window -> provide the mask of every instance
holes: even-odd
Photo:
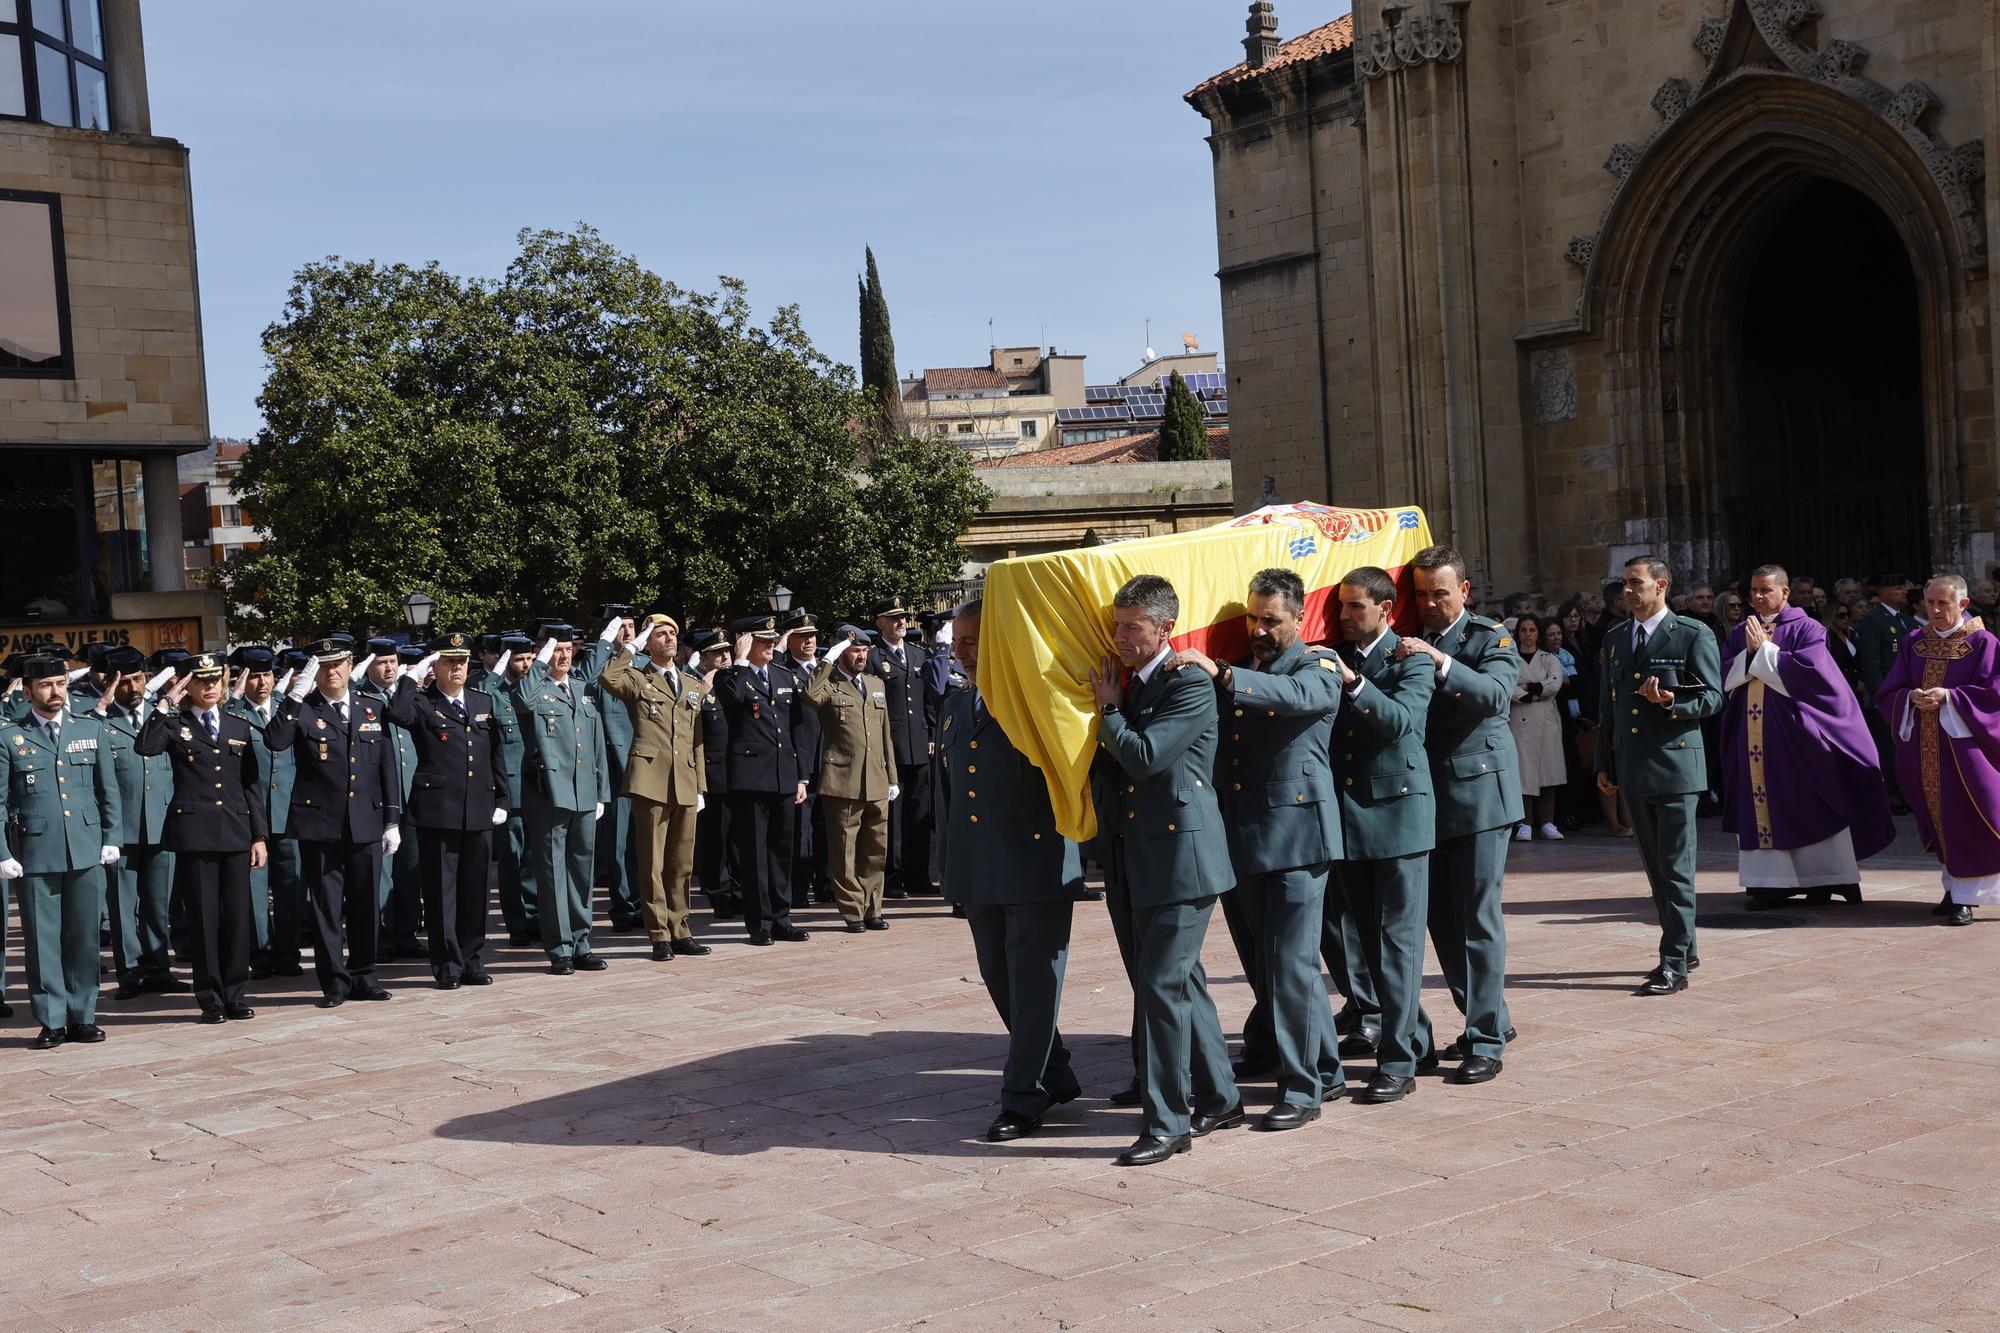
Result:
[[[70,373],[70,336],[59,195],[0,190],[0,376],[67,377]]]
[[[1020,435],[1023,440],[1034,440],[1038,438],[1038,421],[1031,419],[1025,419],[1020,422]]]
[[[970,434],[974,433],[975,428],[973,424],[969,423],[959,423],[956,428],[957,432],[961,434]]]
[[[0,116],[30,119],[53,125],[110,130],[103,27],[99,0],[0,0]]]
[[[229,527],[241,526],[243,522],[241,508],[235,504],[225,504],[220,507],[220,526]]]

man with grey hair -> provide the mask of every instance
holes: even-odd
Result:
[[[1113,600],[1111,637],[1116,649],[1090,676],[1101,719],[1091,783],[1098,828],[1093,855],[1107,870],[1107,906],[1134,994],[1133,1057],[1144,1130],[1117,1160],[1120,1165],[1153,1165],[1190,1149],[1191,1139],[1243,1121],[1244,1113],[1199,955],[1216,899],[1233,886],[1235,876],[1212,783],[1218,728],[1216,692],[1201,672],[1171,669],[1172,635],[1180,607],[1172,584],[1156,575],[1138,575],[1121,587]]]

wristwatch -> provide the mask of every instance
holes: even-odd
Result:
[[[1110,716],[1120,711],[1120,705],[1116,703],[1105,703],[1100,706],[1100,711],[1102,716]]]

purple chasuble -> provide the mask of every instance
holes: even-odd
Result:
[[[1787,606],[1769,629],[1776,649],[1778,673],[1790,697],[1753,676],[1748,683],[1727,693],[1722,721],[1726,762],[1722,774],[1724,829],[1738,836],[1740,849],[1790,851],[1812,846],[1848,828],[1857,861],[1884,851],[1894,840],[1894,829],[1875,745],[1859,703],[1828,651],[1825,629],[1799,608]],[[1745,649],[1745,627],[1739,624],[1730,634],[1722,657],[1726,676]]]
[[[1939,856],[1947,873],[1960,880],[2000,875],[2000,678],[2000,641],[1987,631],[1940,637],[1928,625],[1904,639],[1895,663],[1877,693],[1877,704],[1897,739],[1896,767],[1899,784],[1912,806],[1927,848]],[[1962,739],[1948,735],[1941,711],[1916,711],[1908,739],[1902,739],[1905,703],[1914,689],[1947,688],[1953,710],[1970,735]]]

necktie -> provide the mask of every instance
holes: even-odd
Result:
[[[671,668],[663,668],[661,673],[663,677],[667,688],[673,697],[678,698],[680,693],[678,683],[678,673]]]
[[[336,702],[335,706],[338,717],[343,726],[348,722],[348,705],[346,699],[344,698]]]
[[[209,740],[213,743],[218,739],[218,728],[215,715],[212,711],[204,711],[202,715],[203,724]]]
[[[1647,641],[1647,634],[1643,623],[1635,623],[1634,650],[1635,659],[1644,660]]]
[[[757,668],[757,675],[760,683],[768,689],[769,681],[767,670],[764,668]]]
[[[462,698],[450,700],[455,717],[461,725],[467,724],[468,718]]]
[[[974,708],[976,717],[983,714],[985,710],[983,700],[983,696],[976,688],[973,692]]]
[[[47,719],[44,724],[46,733],[52,746],[59,746],[60,738],[60,716]]]

